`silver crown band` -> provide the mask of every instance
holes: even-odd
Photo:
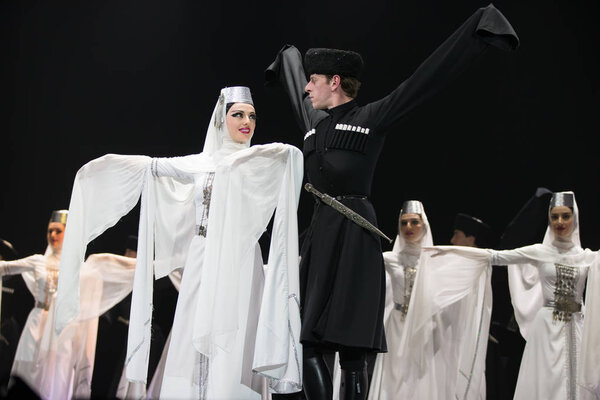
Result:
[[[246,103],[254,105],[252,98],[251,93],[249,88],[244,86],[234,86],[232,87],[227,87],[223,89],[223,93],[225,97],[225,104],[234,103]]]
[[[403,204],[400,215],[407,214],[419,214],[419,215],[423,214],[423,208],[421,202],[416,200],[408,200],[403,203]]]
[[[572,208],[574,207],[574,197],[573,193],[569,192],[557,192],[553,194],[550,203],[550,208],[561,206],[564,206]]]
[[[50,222],[49,220],[50,223],[55,222],[61,223],[66,225],[68,213],[68,210],[54,210],[51,215]]]

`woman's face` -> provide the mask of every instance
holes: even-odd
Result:
[[[400,232],[401,234],[407,242],[416,242],[420,240],[422,236],[423,224],[422,217],[418,214],[403,214],[400,218]]]
[[[230,108],[226,116],[226,124],[230,135],[233,140],[238,143],[245,143],[249,141],[253,135],[256,125],[256,115],[254,107],[250,104],[244,103],[234,103]]]
[[[48,226],[47,233],[47,240],[48,244],[54,251],[61,250],[63,242],[64,236],[64,230],[65,226],[61,223],[57,222],[50,222]]]
[[[568,238],[573,231],[574,225],[574,220],[573,211],[569,207],[565,206],[556,206],[551,209],[549,218],[551,228],[555,235],[559,238]]]

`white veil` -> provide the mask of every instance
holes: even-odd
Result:
[[[420,246],[433,246],[433,242],[431,230],[426,213],[424,207],[420,201],[416,200],[411,200],[411,202],[415,202],[419,204],[421,212],[418,213],[421,217],[423,221],[423,225],[422,236],[420,240]],[[398,233],[396,236],[393,247],[392,252],[397,254],[403,252],[407,245],[407,243],[403,236],[400,233],[400,219],[403,214],[403,210],[401,210],[398,219]]]
[[[532,264],[520,264],[518,265],[507,265],[508,273],[510,293],[516,319],[522,336],[527,339],[530,325],[538,311],[543,305],[543,297],[538,268]],[[579,226],[579,213],[577,203],[573,192],[559,192],[558,195],[572,195],[573,201],[573,216],[574,220],[573,231],[568,241],[563,241],[557,238],[550,226],[548,218],[548,223],[542,244],[548,247],[558,248],[558,250],[581,251],[581,246]],[[549,206],[548,211],[548,216],[551,208]]]
[[[392,250],[383,253],[384,260],[386,265],[386,271],[390,267],[400,267],[406,265],[406,261],[408,257],[419,255],[423,246],[433,246],[433,240],[430,225],[424,208],[421,202],[416,200],[411,200],[407,202],[416,202],[418,210],[423,222],[423,228],[421,232],[421,237],[418,243],[409,244],[400,232],[400,219],[404,212],[401,208],[398,219],[398,233],[396,236]],[[388,273],[386,272],[386,292],[384,316],[384,321],[387,321],[389,315],[394,308],[394,304],[391,279]]]

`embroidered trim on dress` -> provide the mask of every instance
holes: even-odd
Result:
[[[407,314],[410,301],[417,271],[416,267],[404,266],[404,278],[405,282],[404,289],[404,303],[400,304],[396,303],[394,308],[401,312],[401,320],[405,320]]]
[[[209,363],[209,358],[205,355],[201,353],[197,353],[198,374],[195,376],[198,380],[196,383],[198,387],[198,399],[203,400],[207,399],[207,387],[208,383]]]
[[[214,172],[208,174],[205,180],[203,189],[203,199],[202,203],[204,206],[201,218],[200,223],[197,227],[197,234],[201,236],[206,237],[207,233],[207,228],[209,211],[212,192],[213,183],[214,179]]]

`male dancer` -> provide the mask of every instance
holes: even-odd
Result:
[[[387,129],[414,108],[433,95],[458,74],[490,45],[509,50],[518,47],[518,37],[509,23],[497,9],[490,5],[477,11],[420,66],[414,74],[384,98],[361,107],[356,101],[363,64],[361,56],[351,51],[318,48],[307,50],[303,63],[299,51],[293,46],[284,46],[266,72],[267,82],[278,81],[285,89],[292,103],[298,123],[304,132],[304,151],[307,179],[317,200],[311,225],[302,245],[300,274],[302,316],[301,340],[304,348],[304,391],[308,400],[331,399],[333,392],[330,374],[322,357],[324,352],[339,351],[342,374],[341,399],[365,399],[368,386],[365,359],[368,352],[386,352],[386,345],[383,326],[385,279],[381,248],[374,209],[369,199],[374,170],[383,145]],[[333,207],[320,200],[325,193],[347,207]]]

